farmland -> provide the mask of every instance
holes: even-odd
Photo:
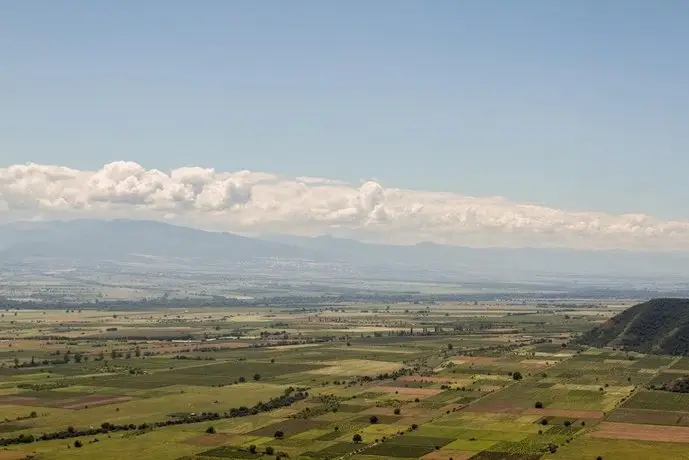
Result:
[[[594,305],[478,302],[351,304],[314,308],[255,307],[133,310],[98,309],[3,311],[0,326],[0,459],[134,458],[203,460],[270,458],[452,459],[495,460],[630,458],[638,452],[649,452],[650,458],[689,458],[689,394],[664,391],[662,385],[689,373],[686,359],[575,345],[574,338],[627,307],[598,302]]]

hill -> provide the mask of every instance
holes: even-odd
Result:
[[[602,325],[593,329],[580,338],[579,342],[586,345],[597,347],[612,346],[627,350],[645,353],[656,353],[678,355],[689,355],[689,299],[669,298],[658,298],[636,305],[615,316]]]

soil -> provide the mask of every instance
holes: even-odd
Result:
[[[608,422],[603,422],[597,426],[596,430],[588,434],[588,436],[598,438],[650,441],[689,443],[689,427],[666,426]]]

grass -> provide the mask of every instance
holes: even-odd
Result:
[[[689,394],[677,393],[655,390],[657,391],[645,391],[643,390],[636,393],[621,406],[626,409],[644,409],[666,411],[680,411],[689,412]]]
[[[279,431],[283,433],[284,437],[288,437],[311,430],[315,428],[323,428],[328,426],[328,423],[311,420],[297,419],[288,419],[261,428],[248,433],[249,435],[264,436],[272,436]]]
[[[262,453],[252,453],[245,449],[241,449],[236,447],[228,446],[224,446],[212,449],[200,453],[200,455],[207,457],[221,458],[236,459],[247,459],[260,458],[262,455]]]
[[[322,368],[322,365],[302,363],[275,363],[253,362],[234,362],[230,363],[204,364],[196,366],[157,372],[146,375],[128,375],[100,377],[86,380],[84,384],[93,386],[138,389],[148,389],[174,385],[195,385],[204,386],[227,385],[235,384],[243,378],[249,381],[253,380],[255,374],[259,374],[261,380],[271,380],[275,377]]]
[[[566,447],[560,448],[556,454],[549,458],[560,460],[579,460],[589,458],[594,459],[599,455],[605,460],[653,459],[689,460],[689,451],[686,444],[661,442],[648,442],[628,440],[600,439],[579,437]]]
[[[402,458],[419,458],[436,449],[434,446],[413,445],[397,444],[390,442],[387,443],[379,444],[367,450],[367,454],[372,455]],[[438,446],[439,449],[442,446]]]
[[[677,360],[671,367],[671,369],[686,370],[688,374],[689,372],[689,357],[682,357]]]
[[[47,342],[30,338],[38,330],[28,321],[20,329],[21,353],[0,342],[0,415],[0,438],[100,425],[104,422],[123,424],[179,419],[180,414],[226,411],[233,407],[250,406],[282,394],[288,386],[306,388],[311,397],[290,407],[245,417],[78,438],[84,446],[75,449],[72,439],[9,446],[10,451],[34,452],[45,460],[69,458],[215,459],[230,458],[275,458],[248,452],[252,444],[262,453],[268,447],[288,453],[292,459],[323,459],[349,455],[367,460],[430,458],[473,455],[472,460],[586,458],[634,458],[637,453],[661,453],[668,458],[687,458],[675,444],[591,439],[589,435],[599,420],[554,411],[582,411],[612,421],[689,426],[689,396],[642,389],[651,381],[670,374],[661,372],[675,359],[664,356],[629,356],[623,351],[563,348],[558,338],[593,323],[595,315],[568,320],[530,305],[486,306],[447,304],[428,308],[418,305],[375,306],[344,306],[346,312],[244,310],[223,321],[228,311],[205,310],[203,314],[176,312],[150,312],[144,317],[122,312],[85,318],[72,338]],[[89,362],[23,369],[12,369],[13,356],[45,358],[67,351],[89,353]],[[214,331],[241,330],[249,339],[186,343],[171,342],[154,337],[176,327],[199,338]],[[128,396],[132,400],[100,407],[57,408],[65,401],[94,395]],[[408,330],[411,324],[418,330],[433,324],[443,329],[442,335],[386,336],[397,328]],[[31,392],[16,387],[23,383],[42,384],[60,381],[70,386]],[[159,355],[109,359],[112,348],[131,354],[136,347]],[[315,396],[330,395],[339,402],[323,413]],[[17,395],[35,397],[37,406],[21,406],[9,398]],[[378,376],[404,367],[413,371],[407,377]],[[121,339],[130,332],[152,335],[146,340]],[[539,400],[552,414],[537,412],[533,406]],[[283,329],[295,345],[280,345]],[[559,446],[557,453],[542,456],[551,443]],[[101,334],[105,328],[117,325],[119,334]],[[457,332],[453,328],[458,323],[474,330]],[[518,371],[524,378],[516,382],[509,373]],[[93,360],[102,349],[107,361]],[[279,332],[279,339],[265,338],[268,333]],[[689,367],[683,358],[673,368]],[[351,440],[356,433],[364,438],[358,444]],[[281,440],[273,437],[278,430],[284,434]],[[507,317],[507,309],[521,312]],[[66,334],[64,326],[53,330]],[[369,422],[375,413],[378,423]],[[214,434],[205,433],[212,425]]]

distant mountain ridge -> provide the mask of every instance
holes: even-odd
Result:
[[[155,221],[121,220],[102,221],[98,220],[74,220],[67,221],[33,222],[11,224],[0,226],[0,256],[4,259],[19,259],[33,257],[76,259],[120,259],[131,254],[142,254],[162,257],[218,260],[228,259],[232,261],[247,260],[263,257],[308,258],[319,258],[313,251],[274,242],[264,241],[228,233],[209,232]]]
[[[367,243],[329,236],[305,237],[286,235],[263,235],[264,239],[315,250],[346,260],[356,259],[379,263],[386,261],[390,263],[413,263],[418,265],[442,268],[452,267],[476,270],[489,274],[495,272],[507,273],[513,271],[559,274],[647,277],[666,276],[689,279],[689,253],[636,252],[623,250],[578,250],[562,248],[477,248],[437,244],[430,242],[424,242],[413,245],[394,245]]]
[[[612,318],[602,325],[591,330],[578,340],[581,344],[597,347],[611,346],[627,350],[645,353],[656,353],[676,355],[689,355],[689,299],[669,298],[658,298],[636,305],[624,311]]]
[[[367,267],[369,271],[404,270],[407,276],[424,273],[424,279],[432,278],[457,280],[464,274],[470,274],[476,280],[546,280],[557,276],[575,284],[583,277],[590,279],[638,279],[639,283],[654,280],[681,282],[689,278],[689,253],[660,253],[617,251],[582,251],[565,249],[509,248],[473,248],[424,243],[409,246],[365,243],[331,236],[305,237],[282,235],[265,235],[259,238],[241,236],[229,233],[210,232],[154,221],[124,220],[73,220],[28,222],[0,225],[0,263],[19,263],[30,258],[46,258],[62,260],[122,260],[135,254],[209,262],[215,264],[264,259],[299,260]]]

